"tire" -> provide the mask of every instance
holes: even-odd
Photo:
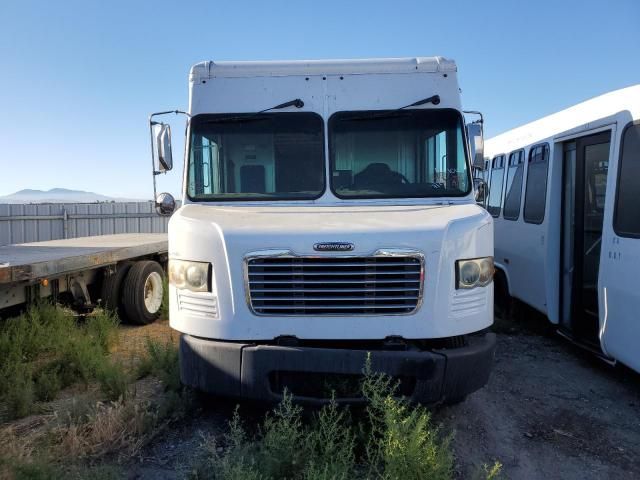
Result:
[[[158,262],[145,260],[134,263],[130,269],[124,281],[123,290],[122,305],[128,321],[135,324],[144,325],[152,323],[160,316],[164,291],[164,273],[162,268]]]
[[[498,270],[496,273],[494,280],[495,304],[495,311],[496,315],[506,322],[510,322],[512,319],[514,311],[514,299],[511,297],[505,275],[502,271]]]
[[[445,399],[444,404],[448,406],[452,406],[457,405],[463,402],[467,399],[467,395],[464,395],[456,397],[450,398]]]
[[[126,321],[126,315],[122,307],[121,303],[123,282],[129,270],[134,263],[127,260],[116,265],[116,270],[113,274],[105,275],[102,285],[101,294],[101,303],[104,309],[117,314],[119,318],[122,322]]]

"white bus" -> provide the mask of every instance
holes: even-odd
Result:
[[[490,162],[488,211],[494,217],[495,239],[496,288],[542,312],[564,334],[610,359],[619,361],[640,372],[640,290],[637,283],[640,273],[640,84],[605,94],[487,140],[485,154]]]
[[[491,216],[475,202],[468,140],[463,117],[455,63],[441,57],[426,58],[264,62],[202,62],[190,71],[187,140],[183,179],[183,206],[174,213],[169,224],[170,325],[181,333],[180,352],[181,376],[184,383],[217,394],[278,401],[285,387],[299,400],[328,401],[329,385],[358,382],[369,351],[372,367],[401,381],[401,394],[424,403],[458,400],[486,383],[492,364],[496,336],[486,331],[493,321],[493,229]],[[158,171],[171,168],[168,126],[155,121],[151,119],[152,139],[160,161]],[[162,194],[156,204],[165,214],[174,210],[170,195]],[[348,401],[353,392],[338,391],[337,398]]]

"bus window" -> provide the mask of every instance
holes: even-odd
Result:
[[[517,220],[520,213],[521,194],[524,169],[524,150],[520,150],[512,153],[509,156],[505,194],[503,214],[503,218],[510,220]]]
[[[622,141],[615,210],[614,215],[614,230],[618,236],[640,238],[640,216],[638,212],[638,198],[640,198],[640,149],[640,124],[636,123],[628,126],[623,133]]]
[[[542,144],[532,147],[529,152],[528,169],[527,176],[524,209],[524,222],[531,223],[540,224],[544,221],[546,199],[547,181],[549,154],[549,144]]]
[[[502,197],[502,193],[504,174],[504,164],[505,156],[503,155],[495,156],[492,162],[491,176],[489,192],[489,197],[487,209],[490,214],[494,217],[500,216]]]

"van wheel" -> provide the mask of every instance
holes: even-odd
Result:
[[[101,292],[101,303],[104,309],[110,312],[117,314],[121,321],[126,321],[126,316],[121,304],[122,290],[124,280],[133,263],[133,262],[127,261],[117,263],[115,272],[104,277]]]
[[[153,323],[160,315],[164,293],[164,273],[160,264],[154,261],[138,261],[130,269],[124,282],[122,303],[128,320],[133,323],[141,325]]]

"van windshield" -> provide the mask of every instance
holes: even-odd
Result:
[[[224,200],[277,200],[316,199],[324,192],[325,184],[323,120],[318,114],[306,112],[280,112],[276,113],[249,114],[199,115],[192,119],[187,180],[187,191],[189,198],[195,201]]]
[[[458,111],[446,109],[340,112],[333,115],[329,121],[331,184],[332,191],[340,198],[395,198],[461,196],[470,193],[470,182],[462,130],[462,119]]]

